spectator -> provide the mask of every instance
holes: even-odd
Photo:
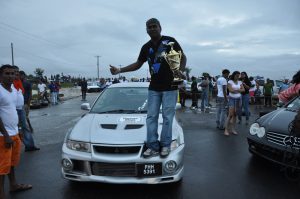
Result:
[[[61,85],[58,79],[57,81],[56,79],[55,84],[56,94],[57,98],[57,102],[61,102],[62,104],[62,102],[59,96],[59,92],[61,87]]]
[[[206,74],[203,78],[203,79],[200,85],[202,89],[201,92],[201,111],[202,111],[206,110],[204,109],[208,107],[208,102],[209,86],[209,82],[208,77]]]
[[[45,98],[50,105],[50,100],[48,98],[48,94],[46,89],[47,87],[43,81],[41,80],[39,80],[38,87],[38,93],[39,99],[43,101]]]
[[[23,136],[23,142],[25,146],[25,152],[40,150],[40,148],[36,147],[34,141],[32,134],[32,131],[27,124],[27,121],[29,121],[28,117],[30,104],[31,94],[31,84],[25,80],[25,72],[23,71],[20,72],[20,78],[18,69],[16,69],[16,77],[14,83],[16,89],[18,89],[16,82],[20,80],[22,82],[22,86],[24,91],[23,96],[23,102],[18,108],[17,106],[17,111],[19,119],[19,122],[22,130]],[[28,111],[28,115],[25,110],[25,106],[28,108],[26,108]]]
[[[251,104],[254,104],[255,100],[255,98],[254,93],[256,89],[256,82],[253,77],[249,77],[250,83],[251,81],[251,86],[249,90],[249,95]]]
[[[100,92],[102,92],[107,86],[106,82],[104,78],[100,78],[100,84],[99,82]],[[126,79],[125,78],[125,80],[126,80]]]
[[[4,181],[5,175],[8,175],[10,181],[9,186],[10,192],[14,192],[27,190],[32,188],[32,185],[28,184],[18,184],[16,180],[15,173],[15,167],[19,164],[21,152],[21,142],[18,129],[18,116],[16,108],[17,106],[21,105],[20,102],[23,97],[21,93],[16,90],[13,85],[12,86],[15,76],[15,69],[10,65],[3,65],[0,69],[1,82],[0,87],[0,198],[3,199],[5,198],[4,185]]]
[[[192,97],[192,102],[191,109],[193,110],[198,108],[198,90],[196,78],[194,76],[190,79],[192,79],[191,89]]]
[[[265,105],[266,108],[269,105],[270,108],[272,105],[272,99],[273,89],[273,85],[269,78],[267,78],[267,81],[264,85],[263,90]]]
[[[240,94],[242,94],[241,101],[242,99],[242,104],[240,112],[238,113],[239,125],[242,121],[243,109],[246,119],[246,123],[244,124],[248,125],[249,121],[249,101],[250,103],[249,95],[249,91],[251,87],[251,83],[246,72],[241,72],[241,80],[243,84],[244,89],[245,91]]]
[[[279,94],[285,90],[289,88],[289,83],[288,79],[285,79],[281,86],[280,87],[278,93]]]
[[[86,101],[87,86],[87,82],[85,78],[83,78],[83,79],[80,83],[82,95],[82,101]]]
[[[210,104],[210,103],[213,96],[214,85],[213,84],[213,79],[210,75],[208,78],[209,82],[208,91],[208,106],[211,107],[213,106]]]
[[[179,99],[181,106],[181,107],[185,107],[186,93],[186,89],[187,81],[184,79],[181,85],[178,86],[179,90]]]
[[[279,101],[284,103],[285,104],[289,101],[295,97],[299,94],[300,86],[300,69],[293,77],[291,82],[292,84],[289,88],[283,91],[278,95]]]
[[[240,110],[241,104],[241,93],[245,91],[243,84],[241,81],[239,81],[240,72],[238,71],[234,71],[231,76],[230,80],[228,81],[229,99],[228,105],[229,107],[229,112],[226,123],[224,135],[229,136],[230,134],[231,133],[236,135],[238,134],[235,129],[236,119],[237,114]]]
[[[49,87],[52,103],[52,105],[56,105],[57,103],[57,89],[55,84],[53,80],[51,80],[49,86],[47,87]]]
[[[217,79],[217,92],[218,90],[216,102],[217,104],[217,118],[216,122],[217,124],[217,128],[221,130],[225,130],[224,125],[225,120],[227,113],[227,109],[226,109],[228,101],[227,96],[227,80],[230,73],[231,72],[227,69],[226,69],[222,71],[222,76]]]
[[[255,104],[256,104],[255,108],[258,109],[263,108],[261,106],[262,104],[261,99],[261,95],[262,93],[259,87],[259,84],[256,84],[256,89],[254,93],[255,99]]]

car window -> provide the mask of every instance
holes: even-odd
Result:
[[[139,112],[143,112],[147,111],[147,103],[148,89],[147,87],[143,88],[138,87],[140,88],[107,88],[99,97],[93,106],[91,110],[92,113],[99,113],[108,112],[116,110],[134,111]]]
[[[297,98],[293,100],[288,104],[287,104],[286,108],[294,110],[299,110],[300,108],[300,97],[297,97]]]

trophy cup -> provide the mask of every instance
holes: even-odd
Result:
[[[182,55],[181,51],[177,52],[173,49],[174,42],[169,42],[167,45],[171,47],[171,51],[170,49],[169,53],[164,53],[163,58],[164,56],[164,58],[168,64],[173,74],[174,79],[173,80],[173,84],[178,85],[183,82],[183,81],[182,77],[184,76],[180,70],[180,64]]]

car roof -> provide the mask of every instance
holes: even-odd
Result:
[[[118,83],[110,85],[109,88],[115,88],[130,87],[138,87],[142,88],[147,87],[145,88],[149,87],[149,82],[121,82],[123,83]]]

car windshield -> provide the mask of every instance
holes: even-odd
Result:
[[[300,97],[297,97],[297,98],[293,100],[288,104],[287,104],[286,108],[290,110],[296,111],[300,109]]]
[[[147,87],[129,88],[120,87],[118,88],[107,88],[99,97],[96,101],[91,110],[91,113],[124,113],[128,114],[133,113],[146,113],[147,111],[147,103],[148,89]]]

